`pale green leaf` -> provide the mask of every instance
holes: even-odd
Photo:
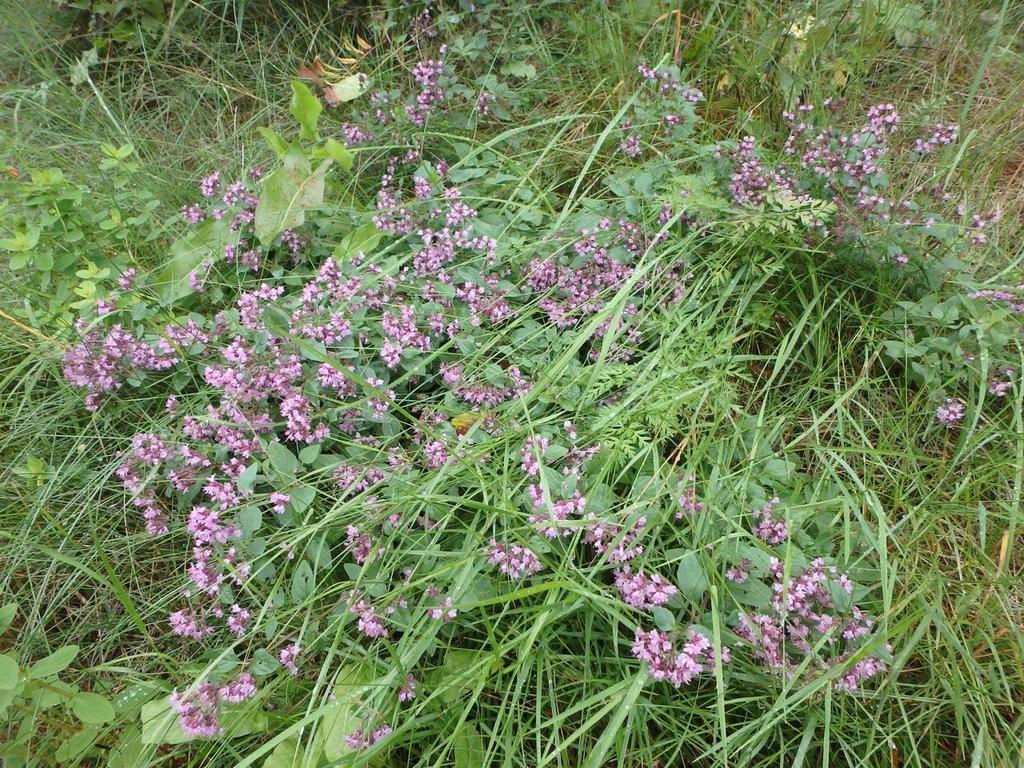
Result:
[[[171,304],[191,294],[193,290],[188,283],[188,275],[205,262],[215,263],[221,259],[226,245],[237,244],[239,236],[238,231],[232,232],[230,228],[230,220],[226,217],[218,221],[212,219],[201,224],[171,245],[169,259],[162,270],[155,276],[154,285],[163,303]]]
[[[294,453],[279,442],[270,442],[267,448],[268,455],[272,468],[283,474],[291,476],[296,472],[299,467],[299,463]]]
[[[325,189],[324,173],[332,160],[327,158],[313,171],[307,158],[298,149],[291,149],[285,157],[283,164],[266,178],[255,214],[255,231],[262,245],[268,245],[284,230],[297,228],[305,222],[306,211],[321,206]]]
[[[324,151],[338,164],[341,169],[347,173],[351,170],[355,156],[353,152],[339,142],[332,138],[328,138],[324,146]]]
[[[468,721],[460,728],[453,741],[455,768],[481,768],[484,764],[486,750],[483,738],[473,721]]]
[[[369,87],[369,79],[364,73],[355,73],[327,86],[333,97],[338,102],[345,102],[353,100],[364,94]]]
[[[5,691],[14,689],[18,682],[19,666],[16,660],[8,654],[4,654],[0,656],[0,691]]]
[[[0,608],[0,633],[5,632],[10,626],[17,611],[17,604],[11,601]],[[34,470],[31,464],[27,462],[30,471],[36,473],[41,470]],[[31,456],[28,461],[31,462]]]
[[[682,595],[692,601],[697,601],[704,595],[708,586],[708,581],[696,552],[690,551],[684,555],[679,564],[677,572],[677,585]]]
[[[295,768],[299,765],[300,749],[300,745],[297,739],[290,737],[276,745],[274,749],[263,763],[262,768]]]
[[[98,725],[112,721],[115,714],[111,703],[101,695],[89,692],[79,692],[74,697],[72,704],[73,713],[84,723]]]
[[[299,123],[301,127],[301,135],[304,140],[315,140],[317,136],[317,123],[324,108],[319,100],[305,84],[299,81],[292,81],[291,85],[292,93],[289,110]]]
[[[367,669],[361,665],[346,665],[340,670],[334,690],[334,700],[327,708],[323,717],[324,743],[324,755],[330,762],[354,751],[345,743],[345,738],[351,734],[362,725],[358,699],[365,687],[372,680]]]
[[[28,673],[30,677],[38,679],[57,674],[69,666],[76,657],[79,651],[79,645],[69,645],[63,647],[46,657],[38,661],[29,668]]]

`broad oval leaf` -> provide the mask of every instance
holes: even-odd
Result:
[[[283,231],[301,226],[305,221],[306,210],[320,206],[323,200],[325,188],[324,174],[332,159],[325,159],[314,171],[305,155],[299,149],[291,149],[285,157],[282,166],[266,177],[255,213],[255,231],[262,245],[268,245]]]
[[[332,83],[327,86],[334,100],[338,102],[345,102],[353,100],[357,98],[367,91],[369,87],[369,80],[368,76],[362,73],[355,73],[344,78],[336,83]]]
[[[75,695],[72,704],[73,713],[84,723],[98,725],[112,721],[115,715],[114,708],[106,698],[99,694],[88,692],[80,692]]]
[[[57,674],[66,668],[76,657],[79,651],[79,645],[69,645],[63,647],[32,665],[27,672],[31,678],[42,678]]]
[[[686,553],[680,561],[677,571],[677,584],[682,595],[692,601],[697,601],[704,595],[708,586],[708,580],[696,552],[691,551]]]

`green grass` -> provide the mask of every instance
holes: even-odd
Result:
[[[357,765],[493,766],[1009,766],[1024,760],[1024,601],[1019,524],[1024,490],[1024,387],[966,419],[962,431],[943,430],[919,378],[882,352],[909,325],[899,308],[911,295],[885,271],[832,261],[812,247],[788,248],[752,237],[748,243],[678,241],[694,275],[684,303],[643,318],[658,339],[640,369],[606,361],[579,371],[569,353],[546,373],[553,386],[575,386],[570,398],[609,455],[607,480],[712,468],[700,479],[707,512],[656,533],[666,572],[674,575],[680,550],[719,549],[751,537],[733,498],[786,462],[796,506],[858,582],[872,587],[864,599],[894,650],[889,670],[862,695],[838,695],[827,677],[769,678],[737,650],[731,666],[680,690],[650,682],[628,651],[637,617],[612,595],[604,572],[588,564],[551,558],[542,584],[480,597],[459,609],[469,657],[397,642],[388,658],[421,663],[424,709],[394,728],[415,747],[376,751]],[[795,89],[814,99],[843,96],[850,115],[880,100],[896,102],[910,125],[961,119],[962,153],[901,182],[922,188],[952,178],[972,203],[1003,207],[1004,219],[973,275],[1012,282],[1021,265],[1024,63],[1021,7],[938,1],[920,4],[933,29],[905,28],[888,13],[865,19],[862,2],[702,2],[681,16],[678,49],[670,6],[635,0],[623,3],[540,4],[517,11],[502,43],[484,56],[533,62],[538,77],[519,83],[516,121],[469,138],[433,133],[431,142],[501,146],[503,169],[537,192],[555,220],[581,202],[608,194],[600,179],[612,162],[600,136],[631,94],[622,86],[640,50],[649,62],[679,55],[684,72],[708,93],[705,132],[713,138],[782,134],[780,112]],[[116,408],[89,415],[60,372],[61,346],[73,341],[67,324],[37,327],[22,314],[24,294],[12,279],[0,291],[0,593],[18,603],[19,614],[0,646],[28,662],[70,642],[82,646],[72,679],[85,688],[113,693],[153,684],[182,686],[215,661],[165,631],[190,545],[183,531],[156,539],[145,535],[113,472],[132,433],[170,428],[161,395],[125,391]],[[416,60],[396,29],[371,38],[370,9],[329,3],[175,3],[169,23],[119,44],[75,87],[67,74],[88,42],[70,14],[42,1],[20,5],[0,37],[0,167],[62,167],[70,178],[91,184],[102,143],[134,143],[143,171],[138,183],[158,195],[168,220],[207,170],[272,162],[256,128],[287,125],[288,86],[297,68],[318,54],[328,60],[359,33],[374,43],[364,68],[379,81],[397,80]],[[266,695],[291,704],[272,713],[266,735],[149,753],[139,765],[258,765],[287,736],[315,737],[316,716],[346,663],[376,662],[381,696],[400,678],[358,640],[329,621],[329,609],[353,584],[326,578],[306,605],[290,609],[288,619],[309,629],[323,651],[303,682],[271,677]],[[501,510],[516,507],[523,486],[511,466],[465,462],[443,470],[398,500],[403,515],[439,515],[460,502],[471,510],[450,519],[444,535],[467,542],[428,567],[458,584],[471,582]],[[352,521],[351,507],[323,496],[304,526],[276,532],[269,545],[298,546]],[[725,632],[721,617],[737,610],[722,574],[710,571],[709,595],[689,619]],[[170,238],[140,239],[127,244],[137,264],[158,269]],[[525,402],[518,423],[487,450],[511,456],[534,425]],[[29,764],[50,765],[62,724],[43,727]],[[785,32],[809,14],[827,22],[805,47]],[[352,177],[351,192],[368,200],[380,178],[369,171]],[[661,486],[635,489],[637,502],[669,493]],[[131,725],[119,724],[99,740],[108,747]],[[460,498],[467,481],[480,488],[473,503]],[[44,461],[43,473],[24,472],[30,456]],[[539,242],[523,242],[523,253],[542,253]]]

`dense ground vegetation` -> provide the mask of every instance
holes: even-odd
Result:
[[[0,757],[12,765],[458,766],[1011,765],[1022,759],[1024,623],[1019,522],[1024,482],[1021,230],[1024,174],[1024,17],[1017,5],[883,0],[669,4],[654,2],[248,3],[238,0],[36,3],[14,7],[1,35],[0,287]]]

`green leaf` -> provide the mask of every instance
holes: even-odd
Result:
[[[26,230],[22,230],[16,231],[14,238],[8,238],[0,239],[0,249],[13,252],[22,252],[30,250],[35,247],[38,242],[41,231],[40,227],[33,227]]]
[[[485,763],[486,749],[484,741],[474,722],[468,720],[459,730],[453,740],[454,763],[456,768],[481,768]]]
[[[258,463],[253,462],[240,474],[236,481],[237,487],[242,490],[249,490],[253,488],[257,477],[259,467]]]
[[[677,572],[677,584],[682,595],[692,601],[697,601],[704,595],[708,586],[708,580],[696,552],[690,551],[684,555],[679,564]]]
[[[308,160],[299,149],[291,149],[285,157],[283,164],[266,178],[255,214],[255,231],[262,245],[268,245],[284,230],[297,228],[305,222],[306,211],[322,204],[325,187],[324,174],[332,159],[324,159],[314,172]]]
[[[10,626],[17,611],[18,605],[12,601],[0,608],[0,633],[5,632]],[[31,471],[31,464],[29,464],[30,469]],[[31,462],[31,456],[29,460]]]
[[[654,606],[651,611],[656,626],[663,631],[670,631],[676,627],[676,620],[674,614],[669,610],[661,606]]]
[[[113,707],[109,701],[101,695],[89,692],[80,692],[75,695],[72,704],[72,709],[75,715],[84,723],[98,725],[113,721],[115,714]]]
[[[44,252],[37,255],[34,261],[34,264],[37,269],[44,272],[48,272],[52,270],[54,266],[54,260],[52,254]]]
[[[308,561],[302,560],[295,569],[292,576],[291,591],[291,596],[294,603],[299,604],[303,603],[313,591],[315,584],[315,575]]]
[[[324,146],[324,151],[347,173],[351,171],[355,156],[353,152],[333,138],[328,138]]]
[[[306,510],[314,501],[317,493],[316,488],[312,486],[303,484],[296,487],[290,490],[290,505],[294,513],[299,514]]]
[[[204,262],[216,263],[222,256],[225,244],[237,244],[239,233],[230,231],[230,220],[226,217],[218,221],[211,219],[195,228],[190,233],[174,242],[170,249],[170,259],[156,277],[154,284],[163,304],[172,304],[191,294],[193,290],[188,283],[188,275]]]
[[[30,677],[38,679],[57,674],[66,668],[76,657],[79,651],[79,645],[68,645],[59,649],[50,655],[38,661],[29,668],[28,673]]]
[[[764,470],[765,474],[776,480],[783,481],[788,480],[791,476],[796,467],[794,464],[783,459],[772,459],[765,463]]]
[[[334,690],[334,701],[327,708],[323,717],[324,741],[324,755],[328,761],[335,761],[354,750],[346,744],[345,739],[363,724],[359,709],[358,697],[372,679],[364,666],[350,664],[341,667]]]
[[[317,123],[323,107],[320,101],[306,85],[299,81],[292,81],[291,85],[292,93],[289,110],[299,123],[301,127],[301,138],[314,141],[317,137]]]
[[[270,442],[267,447],[268,456],[273,468],[284,475],[293,476],[299,467],[299,462],[295,455],[287,448],[279,442]]]
[[[78,732],[62,743],[55,752],[54,756],[58,762],[70,762],[76,757],[80,755],[94,744],[99,734],[99,730],[92,726],[87,725]]]
[[[488,654],[484,651],[452,648],[447,651],[442,667],[443,687],[441,691],[441,700],[449,705],[457,701],[481,679],[489,677],[492,665],[478,663],[482,660],[487,658]]]
[[[263,763],[262,768],[294,768],[299,765],[300,749],[300,745],[297,739],[293,737],[289,737],[275,746],[275,748]]]
[[[290,150],[290,146],[277,132],[265,127],[258,127],[258,131],[279,159],[284,159]]]
[[[280,661],[276,658],[265,649],[258,649],[253,656],[253,663],[252,668],[253,674],[259,677],[264,677],[274,673],[281,667]]]
[[[178,744],[190,741],[194,738],[186,735],[181,728],[176,713],[172,710],[168,697],[162,697],[143,705],[141,712],[142,731],[141,740],[142,744]],[[219,738],[233,738],[266,731],[268,727],[268,720],[265,714],[243,704],[235,706],[229,705],[223,707],[220,718],[225,733]]]
[[[313,463],[320,454],[322,447],[322,443],[314,443],[304,447],[299,451],[298,458],[303,464],[310,465]]]
[[[238,525],[243,537],[248,538],[257,532],[262,527],[262,512],[256,505],[248,505],[238,512]]]
[[[133,727],[126,730],[121,736],[117,745],[109,754],[107,768],[139,768],[147,763],[144,757],[145,748],[141,740],[141,731],[137,728]]]
[[[19,677],[19,666],[16,660],[8,654],[4,654],[0,656],[0,691],[13,690],[17,685]]]
[[[279,307],[271,304],[265,306],[263,317],[263,322],[268,331],[275,336],[282,338],[287,338],[291,332],[291,322],[289,314]]]
[[[526,80],[533,80],[537,75],[535,66],[527,62],[511,62],[504,65],[500,68],[500,73],[507,76],[515,77]]]
[[[373,223],[368,223],[354,230],[345,236],[333,252],[333,256],[337,259],[345,259],[361,254],[367,254],[373,251],[381,239],[381,233]]]
[[[357,98],[367,91],[369,87],[369,78],[364,73],[355,73],[344,78],[337,82],[327,86],[336,102],[345,102],[353,100]]]

